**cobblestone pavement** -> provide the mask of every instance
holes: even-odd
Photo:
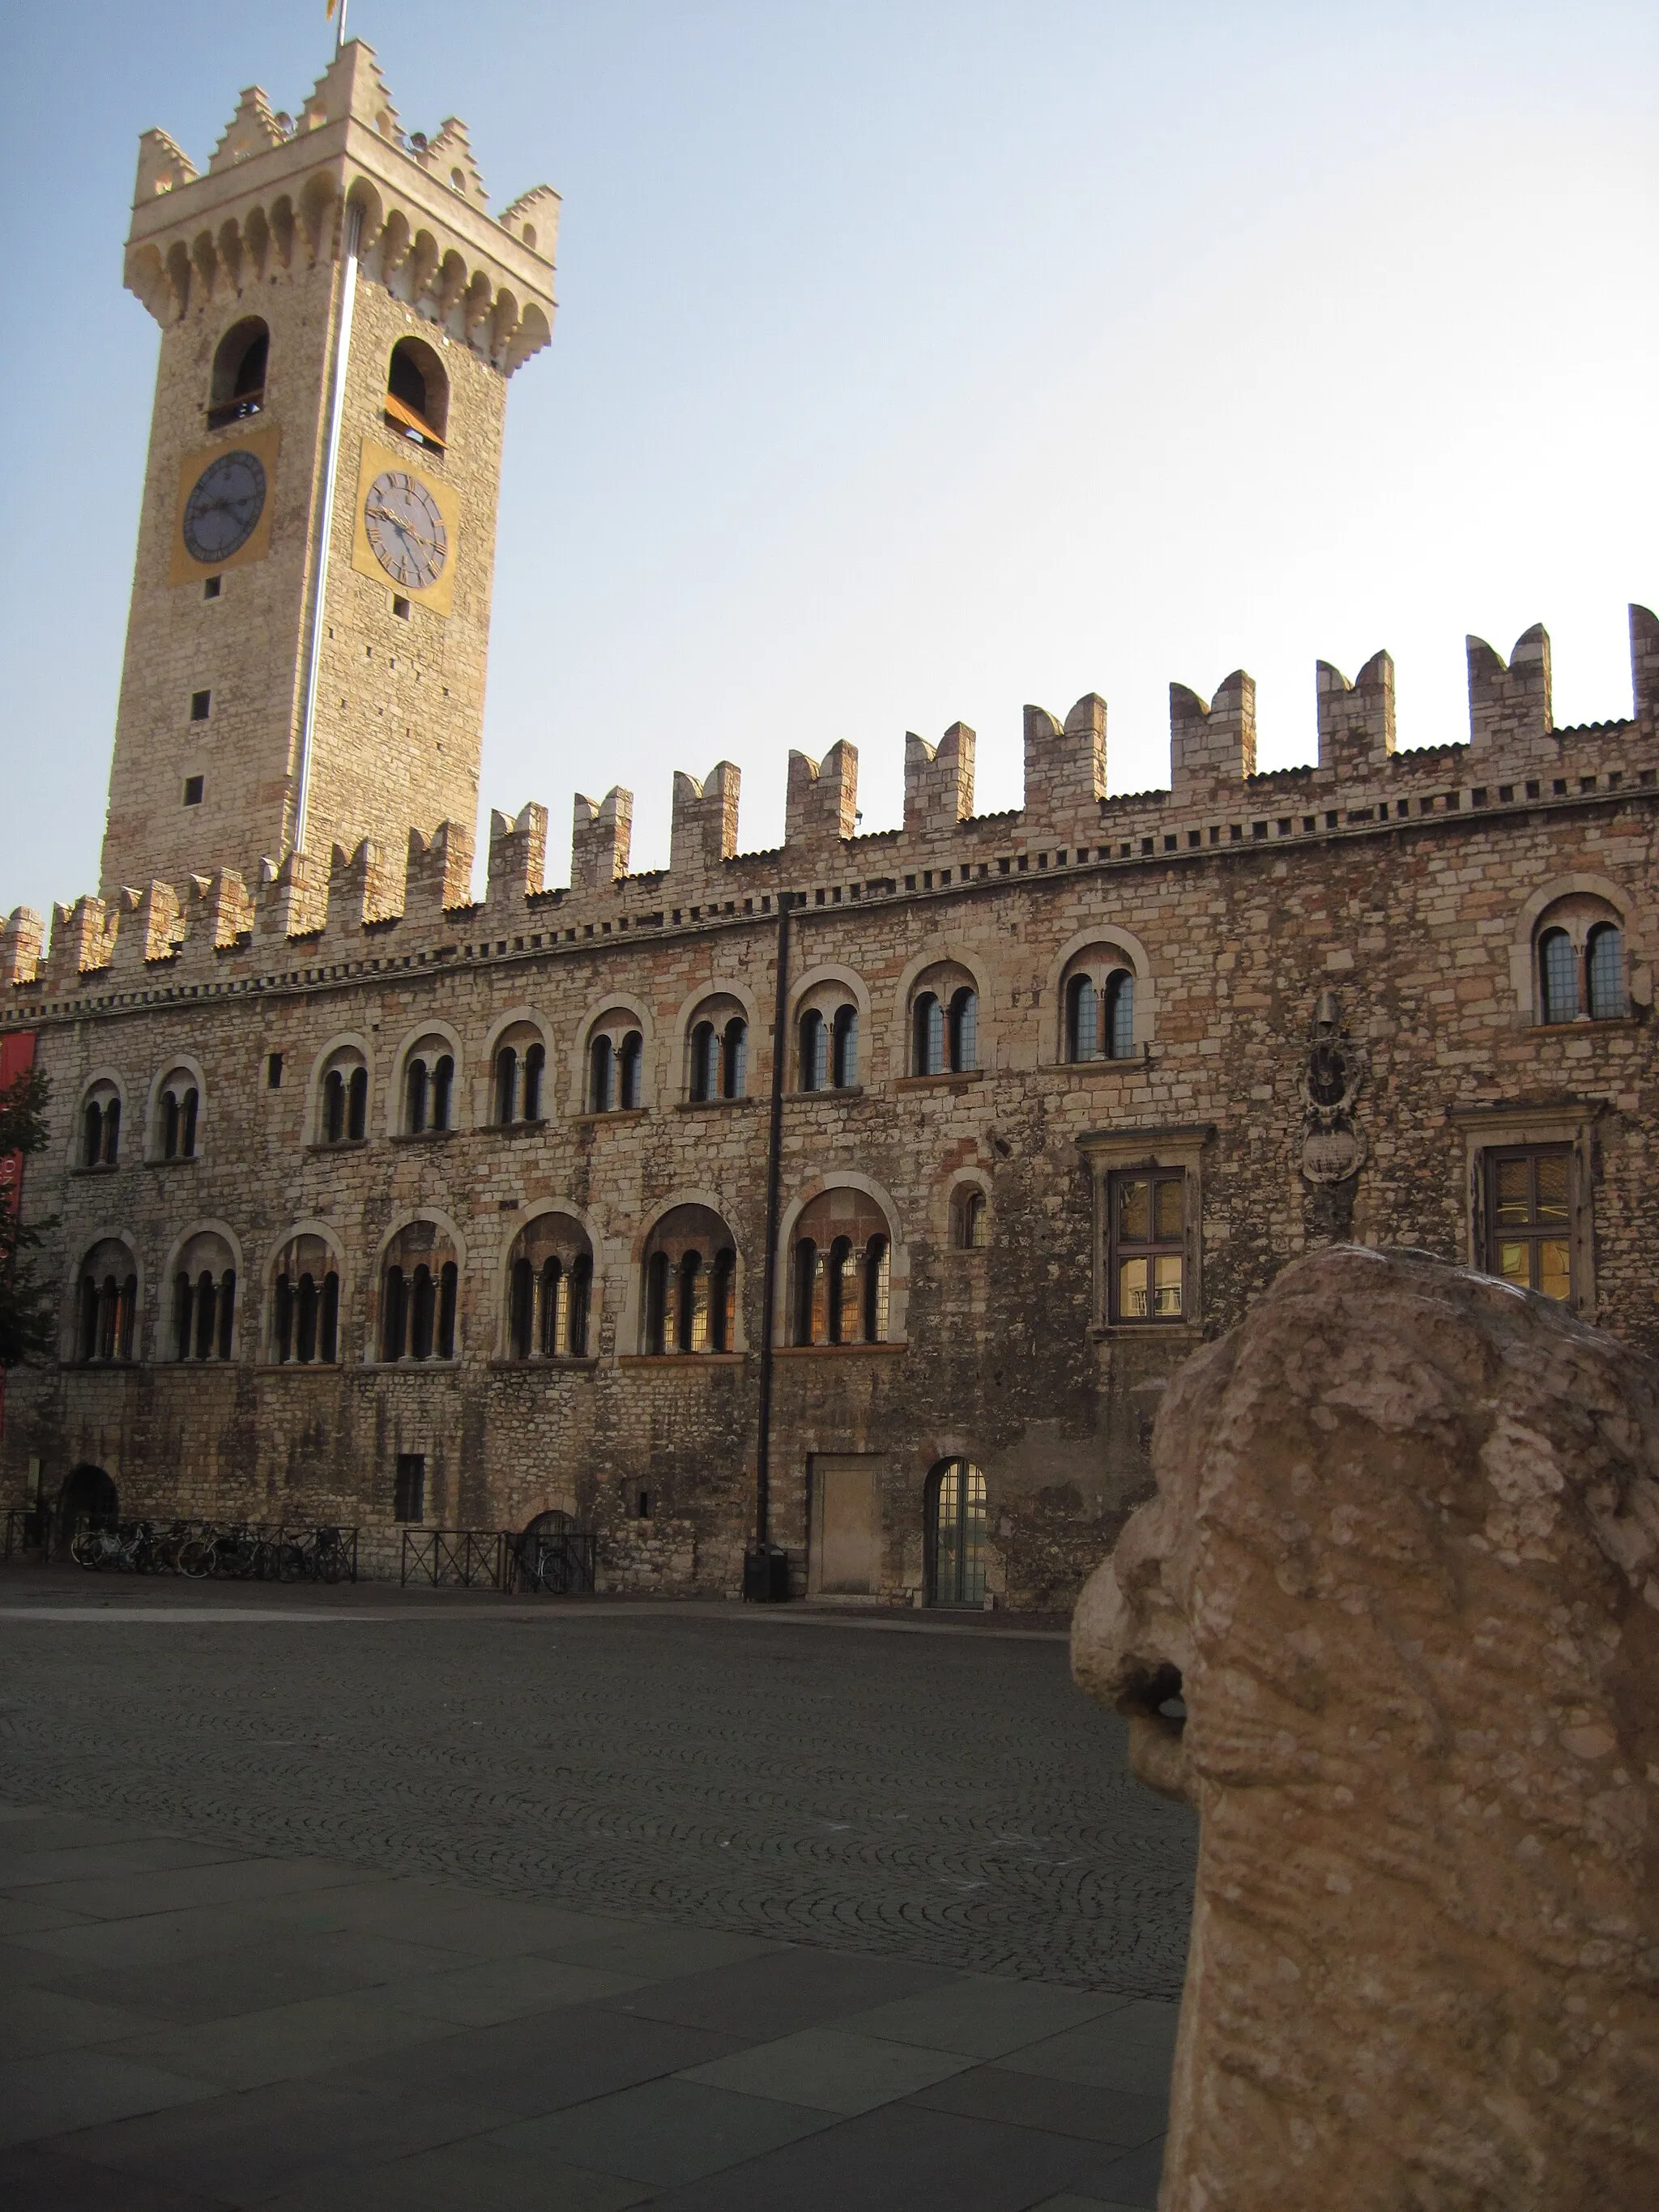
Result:
[[[0,1578],[0,1794],[256,1850],[316,1854],[383,1873],[431,1877],[568,1905],[1144,1998],[1178,1995],[1190,1906],[1195,1824],[1129,1778],[1121,1723],[1089,1705],[1069,1683],[1064,1641],[997,1632],[908,1635],[709,1608],[522,1607],[471,1596],[331,1607],[299,1590],[197,1590],[14,1572]]]

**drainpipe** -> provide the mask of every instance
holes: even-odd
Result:
[[[331,389],[326,453],[320,514],[298,769],[293,849],[306,850],[312,760],[329,562],[363,210],[360,203],[347,208],[343,284]]]
[[[784,1087],[788,1054],[787,1006],[792,893],[780,893],[775,1014],[772,1045],[772,1078],[767,1172],[765,1249],[763,1269],[757,1440],[756,1547],[764,1555],[769,1544],[770,1424],[773,1375],[778,1236],[781,1211],[781,1149]]]

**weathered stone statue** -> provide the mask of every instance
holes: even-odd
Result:
[[[1085,1589],[1073,1623],[1073,1671],[1085,1691],[1131,1717],[1131,1758],[1142,1781],[1194,1802],[1203,1818],[1195,1907],[1180,2030],[1161,2212],[1650,2212],[1659,2203],[1659,1364],[1577,1321],[1559,1305],[1415,1254],[1338,1247],[1290,1267],[1242,1325],[1188,1363],[1164,1398],[1152,1445],[1158,1488]]]

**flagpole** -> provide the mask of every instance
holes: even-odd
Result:
[[[344,41],[346,20],[349,0],[339,0],[338,16],[337,27],[336,58],[339,58]]]

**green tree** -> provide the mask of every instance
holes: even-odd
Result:
[[[40,1228],[27,1225],[21,1218],[18,1199],[20,1162],[44,1150],[47,1139],[46,1110],[49,1086],[44,1070],[37,1066],[24,1071],[0,1092],[0,1369],[9,1369],[27,1359],[45,1358],[53,1349],[56,1334],[50,1290],[39,1276],[33,1257],[43,1242]]]

